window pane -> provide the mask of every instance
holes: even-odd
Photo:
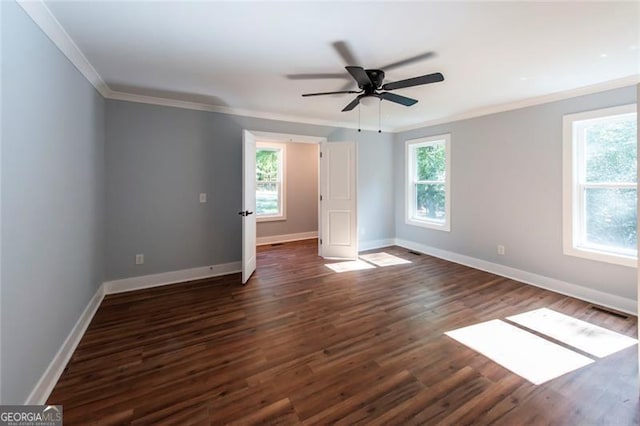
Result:
[[[445,180],[446,169],[445,144],[432,144],[434,145],[421,146],[415,148],[415,155],[416,179],[420,180],[441,181]]]
[[[627,117],[598,122],[587,126],[585,132],[586,182],[637,182],[636,165],[637,150],[636,145],[637,134],[636,130],[637,126],[635,116]]]
[[[264,183],[258,182],[256,185],[256,215],[278,215],[280,212],[278,196],[279,196],[279,183]]]
[[[622,249],[637,249],[637,213],[636,209],[637,195],[637,189],[587,188],[585,193],[586,237],[587,243],[609,246]]]
[[[414,217],[421,219],[443,222],[445,221],[445,184],[415,184],[416,204],[416,210],[414,213]]]
[[[266,149],[256,149],[256,174],[258,182],[266,181],[268,182],[279,181],[279,164],[280,166],[279,156],[280,150]]]

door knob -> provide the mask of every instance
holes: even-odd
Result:
[[[238,214],[244,217],[253,214],[253,212],[247,210],[245,211],[238,212]]]

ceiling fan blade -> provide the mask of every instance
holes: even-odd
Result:
[[[349,111],[353,110],[359,103],[360,99],[361,98],[357,97],[355,99],[344,108],[343,107],[342,112]]]
[[[349,90],[354,88],[354,83],[352,80],[341,87],[340,90],[344,91]]]
[[[359,63],[353,54],[348,44],[344,41],[337,41],[332,44],[333,46],[338,53],[346,64],[350,66],[354,66]]]
[[[440,73],[434,73],[418,77],[402,80],[386,84],[382,86],[381,90],[393,90],[397,89],[410,87],[443,81],[445,77]]]
[[[418,102],[417,100],[399,95],[393,93],[385,92],[379,94],[379,97],[385,100],[386,100],[406,106],[410,106],[413,105]]]
[[[361,93],[361,91],[356,91],[351,90],[347,91],[337,91],[331,92],[311,93],[301,95],[304,97],[315,96],[327,95],[342,94],[354,94]]]
[[[345,79],[349,78],[349,74],[345,73],[302,73],[300,74],[290,74],[286,75],[286,78],[292,80],[297,80],[318,79]]]
[[[372,83],[369,77],[363,68],[358,66],[345,66],[347,70],[356,81],[360,88],[367,85],[371,85]]]
[[[435,52],[425,52],[425,53],[409,58],[389,64],[380,68],[386,71],[392,69],[406,65],[416,62],[424,60],[429,58],[435,56]]]

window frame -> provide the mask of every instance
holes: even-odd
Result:
[[[581,130],[590,122],[602,121],[620,116],[637,114],[637,104],[628,104],[620,106],[564,115],[563,120],[563,253],[567,255],[635,268],[637,264],[637,254],[633,255],[630,250],[613,251],[604,247],[600,248],[595,244],[586,244],[584,240],[586,221],[586,216],[583,192],[589,188],[620,188],[637,189],[637,183],[626,183],[586,182],[584,175],[585,156],[584,141]]]
[[[405,223],[409,225],[417,226],[429,229],[450,232],[451,226],[451,133],[437,135],[408,140],[405,143]],[[414,215],[415,209],[415,186],[419,184],[444,184],[445,188],[445,218],[444,222],[430,220],[422,218],[418,218]],[[439,145],[444,143],[445,151],[445,178],[444,182],[438,181],[419,181],[415,179],[415,148],[432,145]]]
[[[278,183],[279,192],[278,199],[279,203],[279,213],[275,215],[258,214],[257,209],[256,210],[256,222],[283,221],[287,219],[286,212],[286,144],[280,143],[261,141],[256,141],[256,152],[259,150],[268,150],[279,151],[279,181],[270,181],[270,183]],[[259,183],[265,183],[265,181],[258,182],[256,174],[256,197],[257,199],[257,189]]]

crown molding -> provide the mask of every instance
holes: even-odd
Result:
[[[460,114],[440,118],[419,123],[412,125],[394,128],[392,133],[397,133],[429,127],[497,113],[509,111],[571,98],[639,84],[640,82],[640,74],[635,74],[626,77],[577,88],[571,89],[537,97],[523,99],[518,101],[484,107]]]
[[[16,0],[18,4],[45,34],[96,89],[104,98],[109,90],[107,85],[79,48],[42,0]]]
[[[71,62],[97,90],[104,98],[109,99],[187,109],[214,112],[232,115],[263,119],[351,129],[358,129],[358,125],[352,122],[325,120],[309,117],[273,113],[223,106],[115,91],[109,87],[49,9],[43,0],[16,0],[21,7]],[[379,128],[386,133],[397,133],[508,111],[570,98],[638,84],[640,80],[640,73],[626,77],[537,97],[480,108],[460,114],[452,115],[407,126],[395,127],[388,126]],[[378,129],[370,126],[361,126],[362,130],[377,131]]]
[[[336,127],[352,129],[358,129],[357,123],[349,122],[333,121],[293,115],[279,114],[217,105],[171,99],[167,98],[136,94],[110,90],[103,96],[108,99],[156,105],[211,112],[262,119],[309,124],[321,126]],[[361,126],[362,130],[376,131],[379,129],[368,126]],[[393,128],[389,127],[380,127],[383,132],[393,132]]]
[[[280,121],[284,121],[342,128],[358,129],[357,123],[325,120],[301,116],[279,114],[186,101],[121,92],[112,90],[105,82],[61,24],[55,17],[43,0],[15,0],[18,4],[44,33],[96,89],[104,98],[195,110],[215,112],[232,115]],[[368,126],[361,126],[363,130],[377,131],[379,129]],[[384,127],[380,129],[388,133],[394,130],[389,127]]]

